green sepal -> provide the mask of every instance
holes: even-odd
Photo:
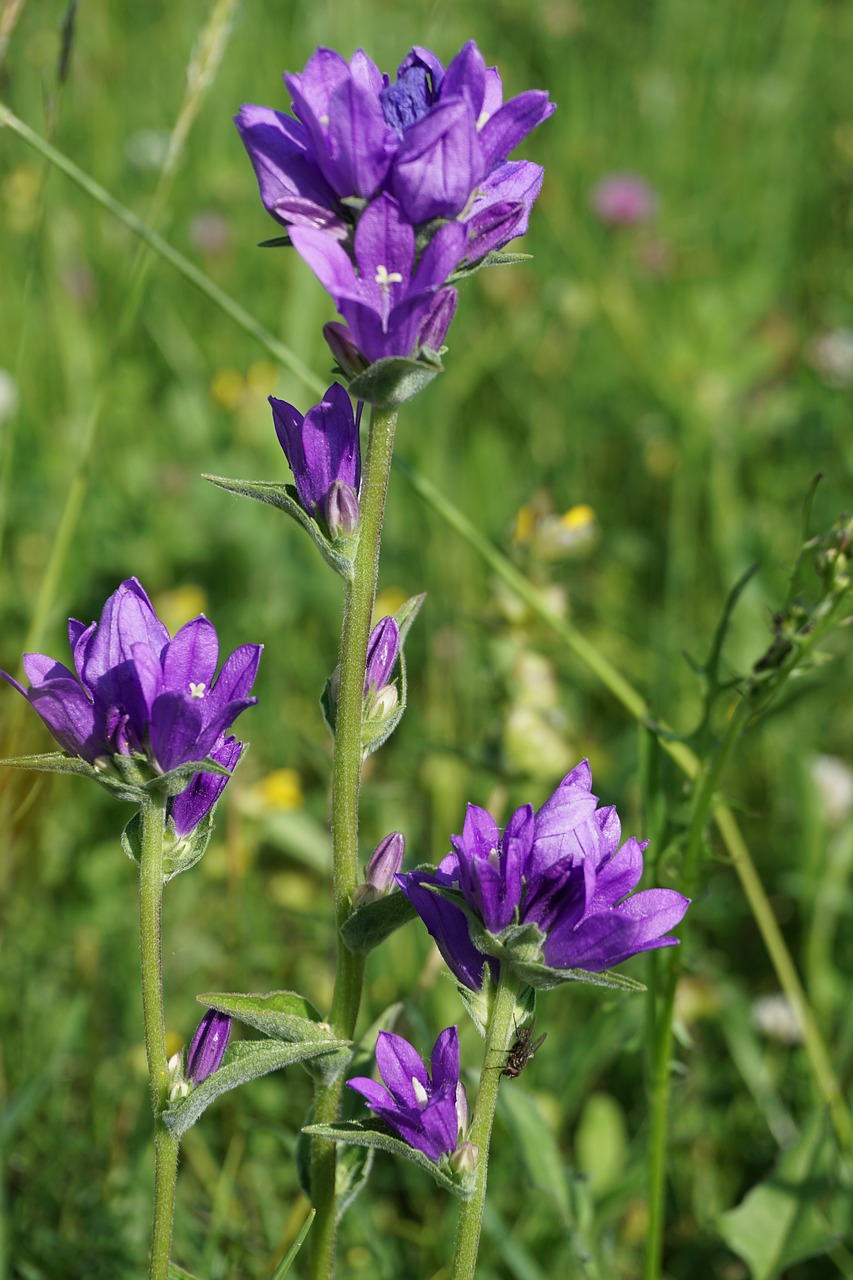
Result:
[[[558,969],[531,962],[519,962],[512,961],[512,970],[521,979],[537,990],[549,990],[565,983],[571,982],[630,993],[639,993],[647,990],[645,984],[612,970],[593,972],[581,969]]]
[[[411,399],[425,388],[443,368],[437,356],[424,350],[421,359],[416,360],[404,357],[385,357],[374,362],[349,382],[348,390],[353,399],[364,401],[378,408],[396,408]]]
[[[173,820],[168,818],[164,835],[163,862],[163,884],[167,883],[177,875],[191,868],[204,856],[214,829],[215,804],[191,834],[180,839],[176,835]],[[139,866],[141,859],[142,827],[141,813],[137,812],[127,823],[121,835],[121,845],[124,853]]]
[[[17,757],[0,759],[0,765],[16,769],[55,773],[76,774],[93,778],[93,780],[100,781],[99,771],[79,757],[70,756],[58,751]]]
[[[474,1176],[454,1174],[395,1136],[385,1127],[378,1127],[379,1121],[372,1124],[365,1122],[351,1121],[330,1125],[309,1125],[302,1130],[305,1134],[347,1144],[383,1150],[406,1159],[428,1172],[439,1186],[462,1200],[470,1200],[474,1190]]]
[[[179,1138],[195,1123],[211,1103],[222,1094],[248,1081],[297,1062],[302,1062],[347,1046],[346,1041],[333,1041],[328,1045],[312,1040],[307,1042],[286,1044],[264,1041],[251,1041],[237,1042],[226,1051],[223,1065],[189,1093],[187,1097],[176,1100],[162,1114],[163,1122],[173,1135]]]
[[[266,994],[206,993],[197,997],[201,1004],[217,1010],[249,1025],[275,1040],[293,1043],[313,1042],[329,1047],[324,1059],[306,1065],[311,1074],[327,1080],[333,1079],[348,1065],[350,1058],[349,1042],[337,1039],[309,1001],[297,993],[286,991],[275,991]]]
[[[381,943],[391,934],[415,917],[417,913],[405,894],[398,890],[393,890],[384,896],[354,909],[342,926],[340,932],[346,946],[353,954],[366,954]]]
[[[456,269],[448,278],[447,283],[451,284],[464,280],[485,267],[515,265],[532,260],[533,255],[524,253],[492,251],[486,254],[479,260],[469,266],[464,265]]]
[[[319,524],[303,507],[296,489],[292,484],[274,482],[234,480],[204,473],[203,478],[227,492],[256,500],[283,510],[308,534],[325,560],[338,574],[346,579],[351,577],[358,536],[342,537],[332,542],[321,528]]]
[[[292,247],[292,242],[289,235],[282,235],[259,242],[256,247],[268,248],[281,247]]]

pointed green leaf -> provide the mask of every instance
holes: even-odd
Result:
[[[332,1041],[325,1043],[313,1041],[284,1044],[273,1042],[245,1041],[235,1043],[227,1049],[223,1066],[192,1090],[187,1097],[176,1100],[162,1115],[163,1122],[175,1136],[180,1137],[194,1124],[211,1103],[224,1093],[246,1082],[286,1066],[305,1061],[339,1050],[347,1051],[347,1041]]]
[[[347,579],[351,576],[357,537],[341,538],[332,542],[302,505],[295,487],[289,484],[272,482],[235,480],[204,473],[203,478],[227,492],[256,500],[283,510],[309,535],[325,560],[338,574]]]
[[[533,254],[494,251],[487,254],[482,258],[469,266],[461,266],[447,279],[450,284],[461,281],[486,267],[513,265],[518,264],[532,260]]]
[[[437,360],[432,363],[400,357],[386,357],[375,362],[349,382],[348,391],[354,399],[364,401],[379,408],[394,408],[408,401],[425,388],[443,368]]]
[[[328,1054],[307,1066],[312,1073],[327,1078],[333,1077],[348,1064],[350,1055],[348,1043],[336,1039],[327,1023],[322,1022],[316,1009],[300,994],[287,991],[278,991],[265,994],[209,993],[196,997],[200,1003],[236,1018],[276,1040],[294,1043],[315,1042],[329,1045],[339,1049],[344,1046],[345,1051]]]
[[[355,909],[341,927],[341,935],[348,949],[355,954],[365,954],[377,946],[392,933],[416,916],[415,909],[404,894],[397,889],[385,896]]]
[[[316,1208],[309,1208],[308,1214],[297,1236],[288,1252],[276,1268],[270,1280],[281,1280],[288,1273],[312,1226],[316,1215]]]
[[[79,774],[100,781],[99,772],[81,758],[70,756],[62,752],[51,752],[17,757],[0,759],[0,765],[16,769],[56,773]]]
[[[292,243],[288,235],[277,236],[258,243],[257,247],[269,248],[274,247],[291,247]]]
[[[353,1121],[330,1125],[308,1125],[302,1131],[311,1136],[326,1138],[334,1141],[383,1150],[404,1158],[424,1169],[433,1177],[437,1184],[459,1198],[468,1201],[473,1193],[473,1180],[471,1176],[453,1174],[448,1167],[443,1167],[395,1136],[387,1128],[371,1127],[368,1123]]]
[[[545,965],[528,962],[521,963],[513,961],[512,967],[517,976],[537,990],[549,990],[568,982],[572,982],[631,993],[638,993],[646,990],[645,984],[627,976],[611,970],[592,972],[581,969],[554,969]]]
[[[192,779],[197,773],[208,773],[227,777],[231,777],[231,770],[209,757],[198,761],[185,763],[166,773],[158,775],[144,784],[144,791],[176,796],[186,790]]]

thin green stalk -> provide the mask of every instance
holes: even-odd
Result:
[[[177,1170],[178,1140],[169,1133],[161,1118],[169,1099],[169,1073],[162,994],[162,957],[161,924],[163,884],[163,843],[167,800],[165,796],[155,796],[146,804],[141,811],[142,828],[140,878],[140,938],[144,1033],[155,1134],[155,1174],[154,1213],[149,1274],[150,1280],[167,1280],[170,1256]]]
[[[648,1157],[648,1222],[645,1259],[645,1280],[658,1280],[662,1261],[666,1172],[666,1150],[670,1069],[673,1041],[673,1017],[676,988],[681,969],[681,954],[679,948],[670,953],[662,997],[650,986],[648,1000],[659,1003],[653,1020],[650,1089],[650,1127]],[[689,898],[695,894],[702,845],[717,786],[738,740],[750,717],[751,707],[742,700],[731,715],[723,740],[695,787],[683,867],[683,890]],[[682,946],[690,921],[689,913],[682,931]]]
[[[332,780],[333,897],[337,931],[351,911],[352,895],[359,880],[358,853],[358,808],[362,763],[362,720],[366,659],[377,583],[383,519],[396,425],[396,410],[374,409],[371,417],[361,490],[358,543],[351,577],[345,589],[340,657],[340,685],[337,705]],[[336,1144],[315,1138],[312,1153],[312,1198],[317,1214],[311,1237],[311,1280],[325,1280],[333,1275],[335,1247],[335,1192]],[[355,1029],[363,984],[364,960],[348,951],[338,932],[336,974],[330,1021],[335,1036],[351,1038]],[[318,1081],[315,1094],[314,1123],[331,1123],[337,1120],[344,1081],[341,1075],[332,1082]]]
[[[693,751],[684,743],[673,739],[666,725],[653,719],[646,700],[612,665],[601,651],[564,619],[553,613],[539,592],[431,482],[397,457],[394,461],[414,490],[473,547],[494,572],[549,626],[638,722],[654,732],[661,746],[691,781],[698,777],[702,766]],[[716,795],[712,805],[713,818],[749,904],[780,986],[801,1018],[806,1056],[821,1099],[827,1105],[838,1140],[848,1150],[853,1150],[853,1121],[844,1099],[825,1044],[813,1016],[801,982],[748,849],[731,809]]]
[[[483,1065],[470,1133],[470,1140],[478,1149],[474,1192],[471,1199],[463,1203],[459,1216],[451,1280],[473,1280],[476,1265],[487,1186],[489,1146],[501,1075],[500,1063],[504,1063],[516,1033],[513,1018],[516,1001],[516,991],[513,981],[507,979],[508,966],[503,964],[486,1035]]]

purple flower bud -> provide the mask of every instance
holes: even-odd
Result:
[[[400,635],[398,624],[393,617],[388,616],[382,619],[372,630],[368,648],[364,689],[365,697],[371,692],[377,692],[385,688],[388,684],[399,653]]]
[[[336,381],[328,389],[322,401],[308,410],[304,416],[290,403],[269,396],[277,436],[293,473],[299,496],[305,509],[314,516],[325,520],[332,487],[338,482],[350,488],[355,498],[359,490],[361,475],[360,430],[361,402],[354,415],[351,401],[345,389]]]
[[[212,1008],[205,1013],[196,1030],[188,1052],[186,1078],[197,1086],[220,1068],[226,1050],[230,1034],[231,1024],[231,1017]]]
[[[323,335],[329,347],[333,357],[344,374],[349,378],[354,378],[366,370],[368,363],[361,354],[353,340],[347,328],[339,322],[333,321],[323,325]]]
[[[405,852],[405,841],[401,832],[392,832],[381,841],[370,858],[366,871],[366,882],[377,890],[381,894],[387,893],[394,883],[395,877],[401,868]]]
[[[603,179],[594,187],[590,199],[591,207],[603,223],[614,227],[635,225],[652,217],[657,209],[658,201],[655,192],[643,178],[634,173],[614,173]]]
[[[357,528],[359,516],[359,504],[357,495],[352,488],[341,480],[336,480],[331,486],[325,502],[325,512],[326,520],[332,539],[352,536]]]

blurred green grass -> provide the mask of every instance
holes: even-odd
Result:
[[[700,691],[682,652],[702,657],[729,587],[753,559],[762,563],[737,612],[726,656],[742,670],[764,651],[796,547],[803,495],[821,470],[814,525],[824,527],[851,501],[851,391],[818,358],[820,335],[852,326],[853,10],[827,0],[792,0],[769,7],[687,0],[472,4],[275,4],[243,1],[219,72],[193,128],[165,210],[162,232],[325,378],[330,363],[318,330],[333,315],[325,294],[293,256],[254,247],[272,233],[230,116],[244,100],[286,107],[281,69],[300,69],[317,43],[367,51],[388,70],[417,42],[448,57],[473,36],[508,88],[547,87],[560,109],[521,151],[547,168],[528,238],[529,265],[479,275],[463,289],[443,376],[402,415],[398,449],[540,579],[563,591],[575,621],[681,731],[693,727]],[[266,642],[257,706],[244,721],[252,751],[234,782],[205,863],[166,895],[166,1012],[177,1044],[192,1034],[197,990],[298,988],[323,1007],[333,976],[322,866],[329,754],[316,700],[336,657],[339,585],[283,517],[212,490],[198,474],[287,478],[264,398],[271,392],[304,406],[306,391],[164,264],[153,261],[136,325],[117,353],[113,342],[137,245],[112,219],[5,131],[0,136],[0,362],[17,383],[20,409],[0,426],[8,472],[0,585],[3,667],[15,670],[92,402],[107,393],[82,518],[42,647],[62,657],[68,613],[89,620],[121,579],[133,572],[183,620],[202,598],[226,651],[245,640]],[[1,1139],[7,1161],[1,1277],[138,1276],[147,1245],[151,1159],[137,989],[134,874],[117,846],[122,809],[93,789],[14,776],[5,780]],[[372,764],[362,812],[365,850],[395,825],[405,829],[412,862],[441,858],[469,799],[501,809],[546,796],[566,763],[589,754],[599,795],[619,805],[626,833],[649,829],[637,780],[638,730],[542,628],[512,612],[478,559],[394,477],[381,575],[385,588],[430,593],[410,643],[410,709],[396,737]],[[644,1238],[642,1002],[565,990],[543,996],[538,1017],[550,1039],[504,1105],[496,1140],[481,1276],[637,1276]],[[684,1072],[674,1078],[666,1270],[671,1277],[748,1274],[720,1237],[718,1221],[769,1169],[812,1105],[802,1051],[757,1032],[749,1008],[776,983],[731,869],[718,857],[705,870],[679,1004]],[[842,1074],[849,1081],[853,1034],[850,998],[852,817],[827,814],[812,774],[818,753],[851,761],[850,663],[835,661],[742,746],[728,788]],[[209,11],[200,5],[80,5],[68,80],[57,96],[55,73],[63,4],[25,5],[0,70],[3,99],[41,133],[55,107],[55,144],[141,216],[148,211],[195,39]],[[175,1258],[206,1279],[269,1276],[302,1221],[291,1152],[311,1099],[308,1076],[292,1071],[225,1098],[188,1137],[180,1183]],[[418,1172],[378,1161],[370,1190],[342,1225],[342,1276],[434,1276],[447,1266],[454,1211]],[[421,932],[410,925],[370,959],[364,1023],[399,998],[422,1048],[461,1011]],[[571,559],[543,563],[511,539],[521,506],[594,507],[598,538]],[[596,180],[618,169],[642,173],[661,198],[655,223],[620,234],[596,224],[587,200]],[[677,884],[680,780],[662,764],[657,882]],[[282,766],[298,774],[301,807],[277,812],[261,780]],[[786,1270],[795,1279],[853,1273],[825,1257]],[[9,751],[47,749],[47,736],[32,716]],[[463,1028],[463,1062],[478,1065],[477,1036]],[[0,725],[14,715],[14,693],[3,690]]]

